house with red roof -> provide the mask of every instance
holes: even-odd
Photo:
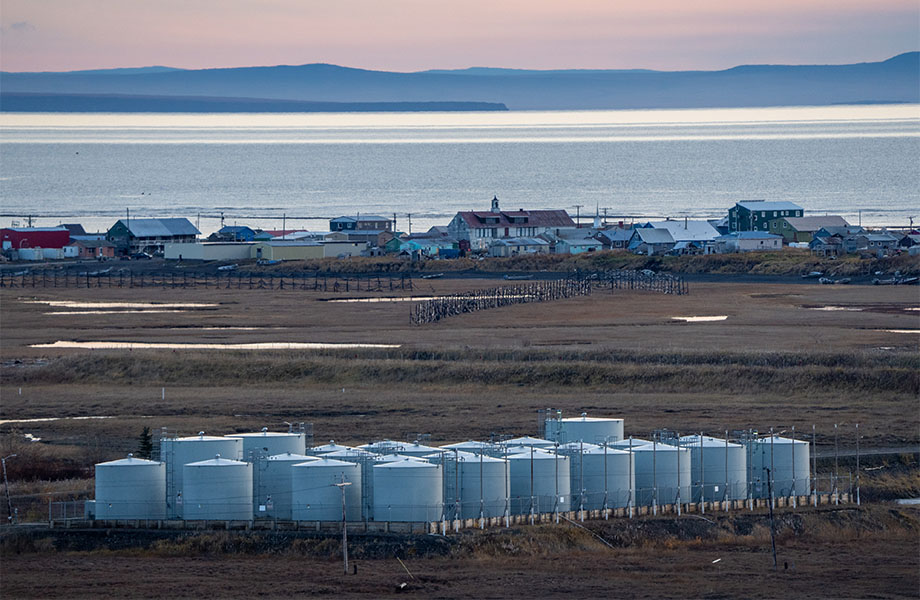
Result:
[[[499,200],[494,196],[490,211],[466,211],[458,212],[448,225],[448,236],[462,242],[468,242],[471,250],[487,250],[493,241],[502,238],[531,238],[546,233],[555,233],[562,228],[575,228],[575,223],[565,210],[526,210],[522,208],[515,211],[504,211],[500,209]]]

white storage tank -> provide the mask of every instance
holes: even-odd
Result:
[[[187,464],[211,459],[218,455],[226,459],[235,460],[241,460],[243,452],[243,441],[239,438],[208,436],[201,432],[196,436],[161,439],[161,450],[160,459],[166,463],[167,481],[167,512],[169,517],[182,517],[182,506],[178,504],[178,495],[184,492],[183,476],[184,476],[183,466]]]
[[[373,470],[373,513],[375,521],[410,522],[422,522],[440,520],[443,512],[442,469],[440,465],[407,459],[402,461],[374,465]]]
[[[416,442],[405,444],[397,453],[404,456],[424,457],[436,453],[445,452],[441,448],[429,446]]]
[[[101,463],[95,466],[95,480],[96,518],[103,520],[126,519],[166,519],[166,467],[165,463],[135,458],[129,454],[128,458]]]
[[[291,477],[291,467],[296,464],[321,460],[320,458],[301,454],[285,453],[261,459],[254,464],[254,508],[256,516],[282,520],[291,520],[291,504],[292,500]]]
[[[532,508],[534,513],[548,513],[556,511],[562,512],[571,510],[571,485],[569,457],[533,448],[532,451],[520,452],[508,455],[511,482],[510,487],[512,514],[529,514]]]
[[[351,446],[337,444],[334,440],[330,440],[328,444],[312,447],[306,452],[311,455],[322,455],[328,453],[355,449]]]
[[[326,458],[294,465],[290,467],[292,499],[291,511],[293,520],[302,521],[342,521],[342,493],[340,488],[335,485],[344,481],[351,484],[345,487],[346,517],[348,521],[360,521],[362,517],[362,470],[359,464]]]
[[[505,447],[512,447],[519,446],[534,447],[544,449],[550,449],[554,447],[555,443],[554,441],[528,436],[524,436],[522,437],[513,438],[504,442]]]
[[[185,488],[182,497],[182,517],[187,520],[251,520],[253,513],[253,467],[252,463],[228,459],[218,456],[213,459],[186,464],[182,467]]]
[[[489,456],[459,451],[430,456],[432,461],[440,461],[444,467],[445,489],[445,510],[449,518],[457,516],[462,519],[500,517],[510,513],[510,465],[508,460]]]
[[[624,419],[614,418],[588,417],[586,412],[579,417],[563,418],[546,420],[546,434],[548,439],[563,442],[569,442],[582,441],[595,444],[609,443],[622,440],[624,435]]]
[[[773,471],[773,479],[774,497],[810,495],[811,491],[810,480],[810,445],[807,441],[774,436],[751,441],[749,447],[749,459],[751,463],[751,485],[753,498],[770,498],[768,482],[768,469]]]
[[[332,458],[338,460],[353,462],[359,462],[379,458],[380,455],[358,448],[350,448],[352,449],[341,450],[325,453],[318,456],[324,458]]]
[[[429,460],[431,458],[435,458],[441,454],[438,453],[427,456],[429,457],[410,456],[399,454],[390,454],[381,456],[373,455],[375,464],[395,462],[406,460],[413,460],[419,462],[437,462]]]
[[[270,432],[264,429],[260,432],[233,434],[225,436],[231,438],[240,438],[243,442],[243,460],[252,462],[259,458],[266,457],[288,453],[304,455],[306,450],[306,439],[304,433],[282,432]]]
[[[572,467],[572,486],[573,492],[572,509],[581,509],[581,489],[584,485],[584,510],[597,510],[605,508],[620,508],[635,504],[635,455],[627,451],[608,447],[590,445],[583,453],[570,456]]]
[[[649,443],[637,445],[633,439],[632,453],[634,453],[636,501],[637,505],[667,504],[691,502],[691,455],[688,449],[660,443]],[[616,444],[626,451],[629,445]]]
[[[378,454],[392,454],[402,452],[403,448],[409,444],[405,442],[400,442],[386,439],[388,440],[381,440],[358,446],[359,449]]]
[[[490,454],[495,450],[495,445],[487,442],[468,440],[469,441],[460,442],[444,445],[439,448],[442,450],[456,450],[468,452]]]
[[[707,436],[693,435],[680,437],[680,445],[691,451],[691,472],[694,502],[699,502],[701,498],[707,502],[743,499],[747,497],[747,452],[744,446],[721,439]]]

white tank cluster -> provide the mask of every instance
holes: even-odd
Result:
[[[810,445],[805,441],[773,436],[742,435],[741,443],[700,435],[672,437],[656,432],[655,441],[624,437],[623,419],[591,417],[584,413],[579,417],[545,419],[546,439],[527,436],[493,442],[471,440],[436,447],[418,442],[379,441],[354,447],[331,442],[307,449],[304,433],[263,431],[219,436],[198,435],[160,440],[160,462],[130,457],[96,465],[96,519],[250,520],[255,518],[314,521],[341,521],[343,506],[347,520],[415,522],[603,509],[768,497],[771,484],[774,497],[810,494]]]

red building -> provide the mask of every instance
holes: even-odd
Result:
[[[5,250],[17,250],[23,248],[62,248],[70,243],[70,232],[64,227],[44,228],[33,227],[35,228],[6,228],[0,229],[0,249]]]

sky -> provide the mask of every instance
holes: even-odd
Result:
[[[920,2],[911,0],[423,0],[0,0],[0,69],[8,71],[51,71],[160,65],[184,68],[210,68],[323,62],[376,70],[411,71],[479,66],[542,69],[573,68],[691,70],[716,70],[743,64],[841,64],[882,60],[920,47]]]

